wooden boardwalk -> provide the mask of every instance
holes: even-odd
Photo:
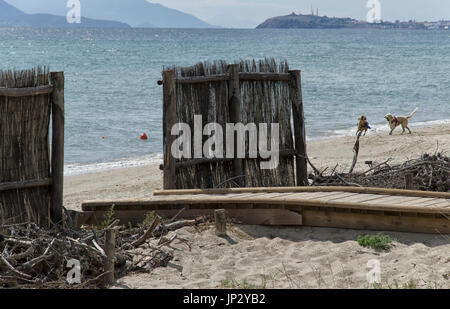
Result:
[[[245,224],[333,227],[358,229],[450,234],[450,193],[444,193],[356,187],[290,187],[288,188],[249,188],[206,190],[175,190],[155,191],[152,199],[108,201],[87,201],[82,204],[83,213],[80,217],[80,223],[95,224],[101,221],[104,215],[114,203],[117,218],[121,219],[122,223],[142,221],[147,211],[155,210],[163,216],[171,217],[184,207],[183,215],[186,219],[202,215],[211,215],[215,209],[226,209],[228,216],[233,218],[237,222]]]

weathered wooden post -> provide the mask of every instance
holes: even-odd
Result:
[[[225,209],[214,210],[215,224],[215,229],[216,227],[215,234],[218,236],[226,236],[227,232],[226,225],[226,213]]]
[[[171,150],[172,143],[174,142],[176,137],[171,135],[171,129],[177,122],[177,108],[176,110],[177,100],[175,73],[173,70],[168,70],[162,72],[163,82],[163,132],[164,154],[164,189],[176,189],[176,172],[175,159],[172,155]]]
[[[115,244],[116,232],[116,228],[106,228],[105,243],[105,250],[106,257],[104,266],[105,276],[105,282],[106,286],[114,284],[115,280]]]
[[[307,171],[307,163],[306,140],[306,134],[304,113],[303,104],[301,81],[301,70],[293,70],[288,72],[291,74],[291,96],[293,117],[294,127],[295,141],[296,161],[296,178],[297,186],[308,186]]]
[[[64,151],[64,124],[65,126],[64,106],[65,102],[64,97],[64,72],[51,72],[50,77],[53,87],[53,91],[51,99],[52,103],[52,143],[51,166],[51,176],[52,180],[51,193],[50,218],[54,225],[62,222],[63,193]]]
[[[413,190],[413,174],[409,173],[407,174],[405,174],[405,189],[408,190]]]
[[[228,92],[230,97],[228,99],[229,105],[230,123],[240,123],[242,118],[241,113],[241,95],[240,91],[239,70],[239,64],[232,64],[228,66],[228,71],[230,75],[229,88]],[[237,151],[237,139],[235,135],[234,142],[234,147],[233,174],[234,177],[238,177],[235,180],[240,187],[243,187],[245,180],[240,177],[239,176],[244,175],[243,160],[236,157]]]

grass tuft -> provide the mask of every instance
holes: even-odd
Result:
[[[360,246],[366,247],[370,247],[377,250],[390,250],[393,246],[392,242],[395,240],[389,236],[379,233],[376,235],[372,235],[358,236],[358,237],[357,241]]]

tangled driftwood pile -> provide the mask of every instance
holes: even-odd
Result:
[[[401,164],[389,164],[390,159],[382,163],[366,162],[370,167],[366,172],[358,173],[341,174],[336,172],[337,166],[329,175],[325,175],[326,171],[319,171],[315,168],[315,175],[311,174],[309,178],[313,181],[313,185],[318,186],[359,186],[389,188],[402,189],[408,188],[409,189],[427,191],[450,192],[450,157],[440,153],[433,154],[435,155],[424,154],[419,158],[407,161]]]
[[[115,229],[115,250],[113,249],[114,272],[115,278],[120,277],[130,272],[137,271],[149,272],[158,267],[165,267],[174,256],[168,251],[164,251],[163,247],[168,246],[176,239],[187,242],[183,239],[177,238],[177,234],[173,231],[181,227],[199,224],[202,220],[186,220],[174,222],[162,222],[161,217],[157,216],[149,226],[136,228],[117,227],[118,221],[114,221],[111,225],[104,229],[87,228],[76,230],[66,227],[56,227],[50,230],[41,229],[35,224],[0,226],[0,287],[11,287],[24,286],[40,288],[101,288],[106,286],[108,273],[105,262],[108,258],[108,252],[105,248],[105,235],[108,230]],[[81,282],[72,284],[67,280],[69,271],[71,267],[68,262],[74,259],[80,263]],[[147,250],[137,250],[145,245]],[[153,238],[152,245],[146,242]]]

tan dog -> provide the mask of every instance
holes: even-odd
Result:
[[[410,134],[412,133],[408,126],[409,119],[413,117],[416,113],[417,113],[418,109],[417,107],[410,115],[406,116],[394,116],[390,114],[388,114],[384,117],[388,122],[391,130],[389,134],[390,135],[392,135],[395,128],[401,125],[403,130],[402,134],[404,133],[406,128],[408,130]]]
[[[372,129],[371,128],[367,119],[364,115],[363,115],[358,118],[358,129],[356,133],[357,136],[360,132],[361,135],[363,131],[364,133],[364,137],[366,134],[368,129]]]

